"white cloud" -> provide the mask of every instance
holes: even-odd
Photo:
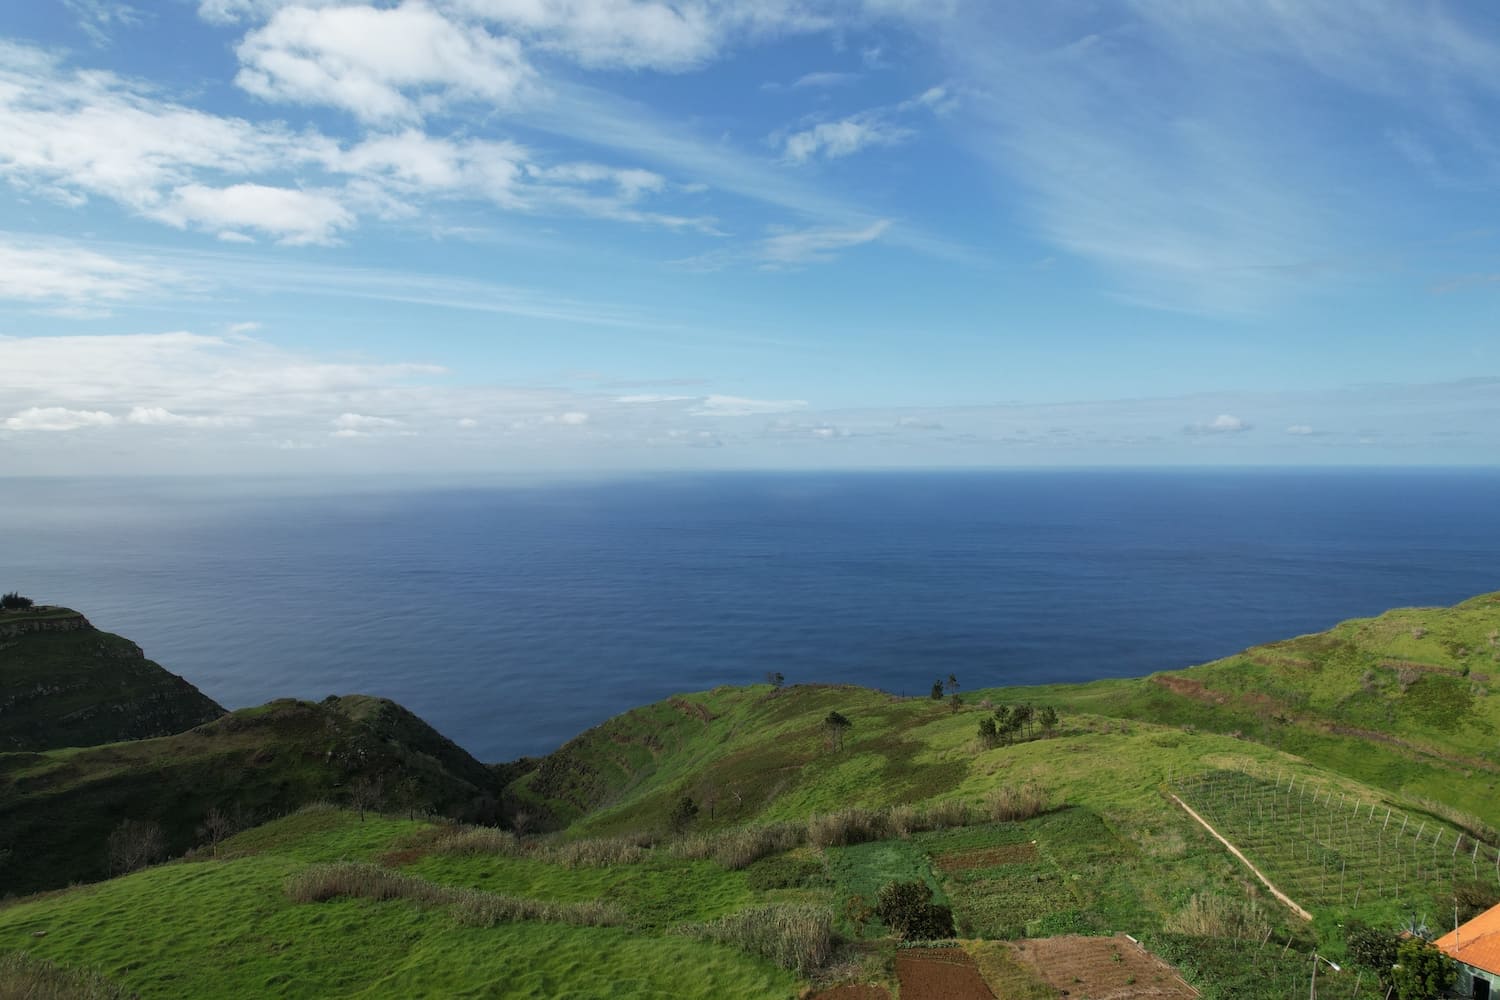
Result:
[[[452,21],[438,10],[418,1],[391,8],[356,6],[318,8],[288,7],[277,11],[266,25],[249,33],[237,48],[242,67],[235,82],[249,93],[268,100],[338,107],[368,122],[414,121],[459,101],[481,101],[495,106],[510,103],[533,76],[517,41]]]
[[[783,144],[786,158],[793,163],[803,163],[818,155],[828,158],[844,157],[872,146],[888,146],[898,144],[913,135],[912,130],[877,121],[849,118],[833,122],[821,123],[809,129],[788,135]]]
[[[19,412],[0,423],[0,428],[11,431],[36,431],[57,432],[88,428],[108,427],[118,423],[118,418],[107,412],[53,407],[32,407]]]
[[[1228,414],[1220,414],[1210,421],[1202,423],[1190,424],[1184,427],[1184,433],[1196,435],[1235,434],[1252,430],[1252,425],[1236,416]]]
[[[631,394],[615,397],[615,402],[625,404],[654,404],[667,403],[691,400],[697,397],[676,395],[654,394]]]
[[[222,428],[242,426],[249,422],[245,419],[218,415],[187,415],[175,413],[163,407],[146,407],[136,406],[131,409],[125,419],[128,423],[147,426],[187,427],[200,428]]]
[[[1296,424],[1286,427],[1286,434],[1298,436],[1308,436],[1316,434],[1315,430],[1312,426],[1304,424]]]
[[[807,408],[808,404],[805,400],[765,400],[725,395],[708,395],[691,411],[696,415],[718,417],[738,417],[794,411]]]
[[[762,240],[755,253],[767,266],[785,266],[830,260],[837,251],[879,240],[890,226],[889,220],[878,220],[861,229],[813,228],[777,233]]]
[[[173,269],[140,262],[126,261],[71,245],[38,240],[0,232],[0,298],[28,302],[113,303],[180,288],[189,283],[183,274]]]
[[[590,421],[590,413],[578,411],[569,411],[554,416],[550,415],[544,418],[544,422],[561,424],[567,426],[582,426]]]
[[[64,0],[65,6],[75,15],[79,27],[96,47],[105,47],[112,43],[112,32],[117,28],[133,27],[140,24],[144,18],[140,10],[118,0]]]
[[[345,412],[332,420],[331,424],[337,431],[346,432],[365,432],[384,429],[399,426],[401,422],[395,419],[349,412]]]
[[[465,417],[456,420],[456,426],[462,429],[473,429],[480,426],[480,422],[473,418]]]
[[[335,241],[340,230],[353,226],[356,218],[335,196],[328,193],[243,183],[222,188],[191,184],[177,188],[167,202],[150,212],[153,217],[179,228],[194,226],[212,230],[228,227],[248,228],[261,231],[288,245],[327,244]]]

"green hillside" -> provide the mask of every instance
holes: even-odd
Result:
[[[364,697],[270,704],[172,737],[34,754],[0,754],[0,846],[13,846],[6,872],[23,891],[31,863],[98,878],[102,841],[121,819],[148,812],[173,829],[173,853],[199,843],[189,859],[0,907],[0,953],[27,951],[32,975],[98,974],[138,995],[439,996],[798,996],[839,983],[872,987],[863,997],[921,995],[912,969],[962,969],[1000,997],[1177,996],[1170,972],[1117,934],[1130,934],[1212,998],[1282,998],[1307,992],[1313,948],[1351,970],[1321,973],[1317,995],[1356,1000],[1385,995],[1374,970],[1353,970],[1344,935],[1360,923],[1389,931],[1416,918],[1441,926],[1458,900],[1467,910],[1500,902],[1500,858],[1487,824],[1496,823],[1495,667],[1500,594],[1445,609],[1402,609],[1185,670],[1132,680],[967,692],[958,700],[905,699],[850,685],[741,686],[679,696],[616,716],[526,766],[485,768],[394,704]],[[321,796],[348,803],[380,777],[382,816],[326,807],[296,812],[212,846],[194,824],[210,808],[242,804],[264,816]],[[936,952],[907,951],[904,917],[875,905],[894,882],[926,898],[921,935],[947,938]],[[985,739],[981,723],[1017,704],[1056,707],[1001,739]],[[509,831],[427,817],[492,809],[502,779]],[[1236,859],[1203,823],[1235,843],[1247,860]],[[1076,958],[1048,967],[1049,946]]]
[[[25,892],[108,876],[107,840],[126,819],[160,824],[168,854],[179,854],[199,841],[198,828],[212,809],[243,823],[266,819],[320,800],[349,802],[358,789],[371,804],[494,818],[499,790],[490,770],[392,701],[350,695],[317,703],[286,700],[235,712],[177,735],[84,748],[0,755],[0,894]]]
[[[16,611],[0,610],[0,750],[44,750],[58,747],[87,746],[177,733],[223,715],[225,710],[184,680],[144,657],[142,649],[125,638],[96,630],[81,614],[66,608],[42,607]]]

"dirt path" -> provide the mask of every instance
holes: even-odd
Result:
[[[1170,798],[1217,839],[1261,881],[1274,896],[1300,917],[1309,922],[1313,920],[1313,915],[1299,905],[1279,889],[1236,847],[1201,816],[1176,795],[1169,793]]]

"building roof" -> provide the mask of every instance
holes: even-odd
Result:
[[[1500,974],[1500,904],[1464,924],[1457,929],[1436,940],[1435,944],[1437,948],[1461,963],[1492,974]]]

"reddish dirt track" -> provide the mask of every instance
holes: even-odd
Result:
[[[944,949],[913,949],[899,952],[896,961],[896,970],[901,1000],[995,1000],[994,995],[980,975],[973,959],[959,948]]]

